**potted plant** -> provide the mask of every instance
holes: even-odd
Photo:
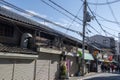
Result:
[[[60,78],[62,79],[66,79],[67,77],[67,70],[65,65],[63,65],[65,64],[61,65],[60,70],[61,68],[60,73]]]

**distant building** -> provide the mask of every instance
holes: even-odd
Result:
[[[110,37],[103,36],[101,35],[96,35],[94,36],[93,36],[87,39],[87,42],[90,44],[92,44],[97,47],[103,49],[111,49],[111,51],[114,55],[115,53],[115,42],[114,38]]]
[[[93,44],[100,48],[111,48],[111,49],[115,48],[115,42],[114,38],[110,37],[108,37],[100,35],[97,35],[93,36],[86,40],[91,44]]]
[[[89,45],[91,45],[91,47],[89,49],[90,53],[92,53],[95,59],[95,61],[93,63],[95,62],[97,66],[97,70],[99,73],[100,69],[99,71],[100,67],[100,64],[99,66],[98,61],[103,62],[107,62],[105,61],[109,62],[110,61],[109,58],[110,57],[112,56],[112,60],[113,62],[113,57],[115,53],[115,42],[114,38],[110,37],[108,37],[100,35],[95,35],[93,36],[86,39],[86,40]]]
[[[120,43],[117,41],[115,41],[115,49],[116,53],[115,51],[116,55],[115,53],[115,59],[120,62]]]

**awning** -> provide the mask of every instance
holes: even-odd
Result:
[[[93,56],[91,55],[93,54],[87,53],[84,54],[84,59],[87,60],[94,60]]]
[[[115,63],[119,63],[117,61],[113,59],[111,62]]]
[[[99,60],[97,61],[104,62],[104,59],[97,59]]]

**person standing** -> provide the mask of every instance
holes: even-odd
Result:
[[[118,64],[118,71],[120,74],[120,64]]]
[[[113,73],[114,70],[114,64],[111,64],[111,69]]]
[[[102,62],[101,67],[101,71],[104,72],[104,66]]]
[[[110,74],[110,64],[108,64],[107,69],[108,67],[108,71]]]

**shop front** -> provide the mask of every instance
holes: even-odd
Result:
[[[85,69],[84,67],[85,70],[84,71],[86,72],[84,73],[89,73],[91,70],[90,71],[91,67],[90,69],[91,63],[94,59],[92,55],[93,54],[88,53],[84,53],[85,66]]]

